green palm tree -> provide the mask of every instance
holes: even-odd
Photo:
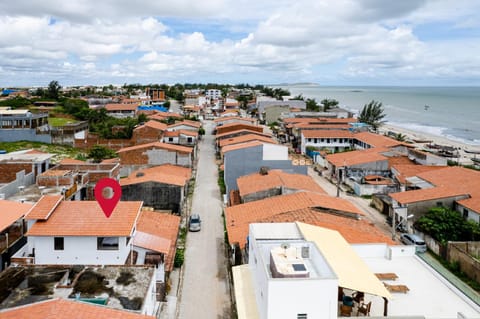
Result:
[[[369,125],[376,131],[386,121],[381,121],[385,116],[383,106],[381,102],[376,101],[372,100],[372,101],[364,106],[358,117],[358,121],[365,123]]]

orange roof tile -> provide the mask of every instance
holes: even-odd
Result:
[[[367,132],[362,132],[354,134],[354,138],[367,144],[372,146],[373,147],[389,147],[399,145],[404,145],[404,143],[385,136],[378,134]]]
[[[243,244],[248,234],[248,224],[283,213],[294,211],[301,209],[314,207],[322,209],[344,212],[355,215],[363,215],[363,213],[347,200],[313,192],[298,192],[298,193],[276,196],[260,200],[229,207],[225,209],[226,226],[230,243],[237,241]]]
[[[162,237],[147,233],[140,231],[136,231],[134,239],[134,245],[142,248],[151,250],[163,253],[168,254],[170,247],[171,241]]]
[[[161,165],[146,169],[133,172],[126,178],[120,179],[120,185],[123,186],[142,183],[149,182],[155,182],[179,186],[183,186],[187,183],[191,176],[191,169],[184,167],[168,164]]]
[[[196,128],[200,128],[202,126],[201,122],[197,121],[189,120],[184,119],[186,120],[169,125],[171,126],[180,125],[184,125],[191,126]]]
[[[135,128],[136,131],[145,127],[148,127],[162,131],[164,131],[167,129],[167,125],[164,123],[159,122],[154,120],[149,120],[151,121],[148,121],[142,125]]]
[[[323,227],[337,231],[351,244],[381,243],[385,243],[389,245],[398,245],[393,240],[368,220],[364,219],[357,219],[331,214],[319,211],[312,208],[306,208],[300,210],[284,213],[259,221],[260,222],[275,222],[279,223],[284,222],[291,222],[298,221],[312,225]]]
[[[292,123],[294,124],[289,124],[290,127],[292,127],[300,129],[338,129],[347,130],[352,127],[351,125],[347,124],[327,124],[313,123],[315,124],[309,123]]]
[[[439,187],[429,188],[424,189],[414,190],[395,193],[390,193],[391,197],[401,204],[407,204],[424,201],[429,201],[437,199],[447,198],[460,196],[464,195],[468,195],[468,192],[463,191],[448,187],[444,186]]]
[[[0,233],[4,230],[14,223],[14,222],[22,217],[32,208],[33,204],[15,202],[15,201],[4,200],[0,200]]]
[[[423,172],[426,172],[432,170],[436,170],[446,168],[442,166],[430,166],[426,165],[408,164],[395,164],[391,167],[397,172],[395,176],[399,182],[403,184],[407,183],[406,178],[412,177],[417,175]]]
[[[112,158],[110,159],[106,159],[101,162],[101,164],[115,164],[119,162],[119,158]]]
[[[257,173],[239,177],[237,181],[238,188],[241,196],[243,196],[265,190],[282,187],[292,189],[310,191],[325,194],[325,192],[310,176],[298,174],[292,174],[284,172],[281,170],[271,170],[265,175]]]
[[[260,146],[266,143],[264,142],[253,140],[254,141],[249,141],[247,142],[230,145],[225,145],[227,146],[222,147],[221,152],[223,154],[231,151],[248,148]]]
[[[24,153],[25,154],[49,154],[47,153],[39,150],[33,149],[30,150]]]
[[[142,206],[142,202],[136,201],[119,201],[109,218],[107,219],[97,201],[61,201],[47,220],[37,220],[28,231],[27,236],[131,236],[134,227]],[[33,212],[36,206],[34,206]]]
[[[32,319],[109,319],[113,318],[118,319],[155,319],[155,317],[140,314],[124,310],[120,310],[85,302],[61,299],[52,299],[8,309],[0,310],[0,318],[5,319],[20,319],[18,318]]]
[[[69,174],[73,171],[69,170],[63,170],[53,169],[49,169],[38,176],[64,176]]]
[[[331,154],[326,156],[326,160],[332,164],[338,167],[350,166],[378,161],[386,161],[389,159],[380,153],[381,151],[385,151],[385,149],[379,149],[375,148],[373,149],[363,150],[359,150],[346,152]]]
[[[217,127],[217,130],[222,130],[226,128],[232,127],[239,126],[243,127],[243,129],[254,128],[258,128],[262,126],[251,124],[242,123],[236,122],[232,122],[234,123],[228,123]]]
[[[345,130],[302,130],[301,133],[305,138],[352,138],[353,134],[349,131]]]
[[[48,219],[55,209],[60,203],[63,199],[63,195],[43,195],[40,199],[30,210],[27,214],[25,218],[27,220],[44,220]]]
[[[393,198],[402,203],[408,203],[434,199],[464,195],[469,195],[470,198],[457,201],[466,205],[474,211],[480,213],[480,188],[480,172],[466,168],[453,166],[455,167],[444,167],[437,169],[433,169],[416,174],[416,176],[427,181],[435,186],[434,188],[408,191],[407,192],[391,194]]]
[[[415,162],[409,159],[408,156],[390,156],[392,157],[388,157],[389,164],[389,168],[390,168],[395,165],[415,165]]]
[[[165,261],[165,267],[167,271],[171,271],[173,268],[174,256],[175,258],[176,245],[181,219],[179,216],[151,211],[142,211],[137,223],[137,230],[151,235],[171,241]]]
[[[245,134],[247,135],[236,136],[238,137],[233,137],[228,139],[224,139],[219,142],[219,146],[222,147],[227,145],[231,145],[246,142],[255,140],[256,141],[262,141],[268,143],[276,144],[276,142],[272,137],[268,137],[254,134]]]
[[[222,137],[239,134],[242,133],[245,135],[246,134],[253,134],[261,136],[269,137],[273,136],[272,135],[249,130],[247,129],[239,129],[241,130],[230,131],[232,132],[227,132],[219,134],[216,135],[216,139],[221,139]]]
[[[128,152],[128,151],[151,148],[152,149],[164,149],[181,152],[182,153],[192,153],[194,150],[190,147],[183,146],[172,144],[157,142],[151,142],[153,143],[149,143],[137,145],[120,149],[117,153]]]
[[[123,104],[115,103],[105,104],[105,108],[108,112],[115,111],[136,111],[140,103],[132,104]]]
[[[238,116],[224,116],[226,117],[222,117],[214,119],[215,124],[216,123],[231,120],[237,120],[248,121],[253,123],[256,122],[256,119],[251,118],[247,118]],[[229,112],[227,113],[231,113],[233,112]],[[237,113],[235,112],[235,114],[239,114]]]
[[[351,243],[377,243],[386,242],[392,244],[391,240],[368,222],[364,220],[322,212],[322,208],[317,209],[311,204],[298,204],[297,207],[291,205],[291,203],[286,203],[289,207],[282,208],[281,201],[273,199],[285,197],[291,195],[282,195],[263,200],[238,205],[226,208],[226,224],[229,241],[231,243],[238,242],[242,248],[245,246],[250,223],[264,222],[266,223],[279,222],[292,222],[299,221],[315,225],[337,230]],[[261,202],[266,202],[253,211],[246,205]],[[326,195],[317,195],[321,197],[330,197]],[[270,205],[274,205],[274,208],[269,208]],[[339,200],[338,198],[332,197],[331,198]],[[304,193],[295,193],[298,194],[306,194]],[[345,200],[348,204],[352,205]]]

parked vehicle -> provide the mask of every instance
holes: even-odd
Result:
[[[201,220],[199,214],[192,214],[189,219],[189,231],[195,232],[201,230]]]
[[[416,252],[422,253],[427,251],[427,247],[423,239],[418,236],[417,235],[405,233],[401,235],[401,240],[404,244],[409,245],[414,245],[416,250]]]

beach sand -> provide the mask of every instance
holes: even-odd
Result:
[[[421,148],[428,144],[428,142],[423,143],[423,141],[431,141],[432,144],[436,144],[446,146],[450,146],[455,148],[459,150],[459,158],[460,163],[466,165],[470,165],[474,163],[470,159],[476,157],[480,160],[480,146],[468,144],[446,138],[447,137],[438,136],[422,132],[413,131],[386,123],[387,124],[382,125],[379,131],[382,134],[386,134],[390,131],[391,132],[400,133],[406,136],[407,140],[418,141],[417,143],[412,144],[420,148]],[[479,154],[473,154],[465,152],[465,150],[472,152],[478,152]],[[450,160],[457,161],[456,156]]]

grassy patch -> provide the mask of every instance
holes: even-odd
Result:
[[[218,172],[218,182],[217,180],[220,190],[220,191],[222,195],[226,193],[226,188],[224,180],[224,171],[219,169]]]
[[[84,151],[72,147],[63,145],[49,144],[37,142],[25,141],[19,141],[17,142],[0,142],[0,150],[5,150],[8,152],[10,152],[31,149],[35,149],[44,152],[56,154],[54,158],[55,161],[61,160],[61,159],[66,157],[75,158],[81,158]]]
[[[65,118],[49,117],[48,120],[49,125],[55,127],[64,126],[68,124],[72,124],[78,122],[78,121],[70,119],[71,118]]]

